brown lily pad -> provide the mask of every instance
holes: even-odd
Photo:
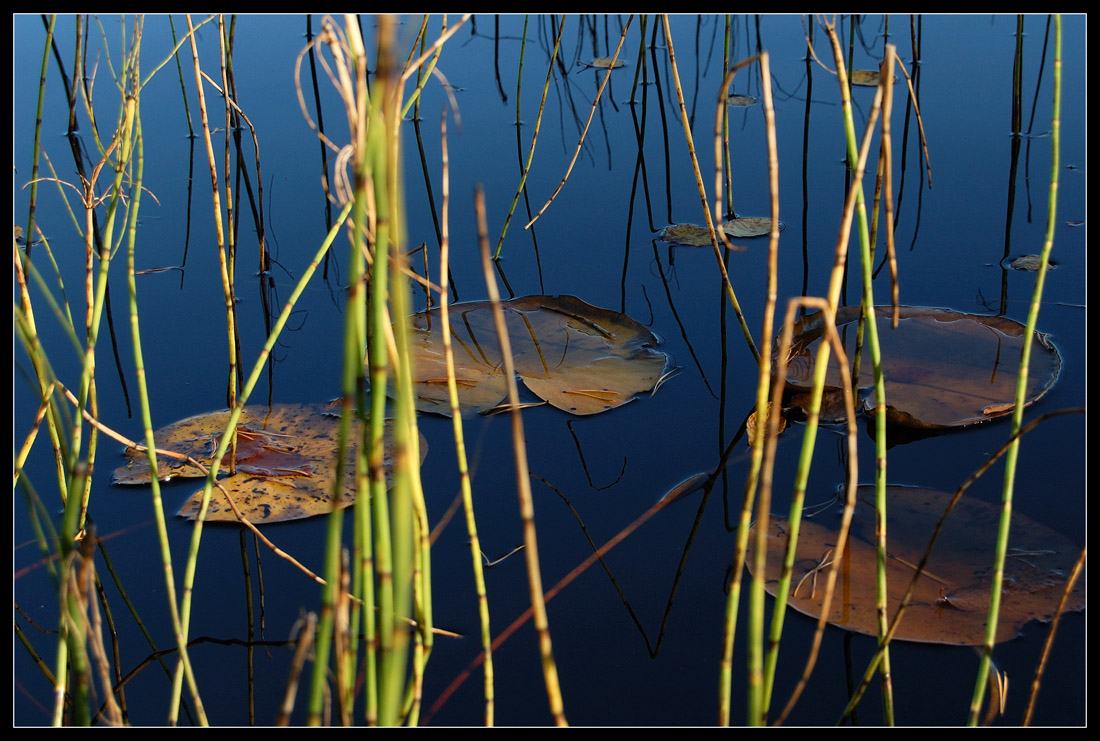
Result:
[[[529,296],[502,302],[517,375],[532,393],[558,408],[576,415],[589,415],[617,407],[654,388],[670,362],[668,355],[656,349],[659,339],[646,328],[626,315],[592,306],[572,296]],[[503,402],[508,391],[490,302],[480,301],[450,306],[450,327],[460,408],[465,412],[489,412]],[[414,379],[418,410],[451,416],[439,309],[413,316],[413,344],[417,352]]]
[[[891,329],[890,306],[875,307],[884,371],[887,422],[919,429],[951,428],[971,425],[1013,413],[1019,364],[1026,327],[1010,319],[922,307],[900,307],[898,329]],[[811,387],[813,361],[822,333],[821,314],[816,312],[801,319],[796,325],[786,380],[795,394],[793,403]],[[1041,398],[1055,383],[1061,371],[1061,355],[1045,334],[1033,334],[1025,406]],[[837,311],[836,324],[844,337],[850,362],[854,359],[858,307],[843,307]],[[875,410],[868,350],[864,343],[858,407],[873,414]],[[831,365],[827,376],[824,406],[835,408],[841,420],[840,373]]]
[[[965,496],[950,513],[895,636],[896,640],[978,646],[984,642],[995,545],[1000,508]],[[1014,638],[1031,620],[1050,622],[1057,607],[1067,578],[1081,550],[1071,540],[1018,513],[1013,513],[996,636],[997,643]],[[859,501],[834,591],[828,622],[844,629],[877,637],[874,487],[858,487]],[[887,488],[887,589],[891,618],[910,582],[935,527],[952,495],[942,492],[914,487],[892,486]],[[815,618],[822,614],[826,569],[835,557],[838,519],[824,523],[818,519],[802,519],[787,604],[798,611]],[[767,582],[764,588],[774,596],[789,530],[786,519],[769,519]],[[1067,612],[1085,609],[1083,580],[1079,579],[1066,605]]]
[[[238,421],[236,472],[219,480],[243,515],[254,524],[291,520],[329,513],[332,509],[332,490],[337,449],[340,407],[338,403],[325,404],[278,404],[270,406],[245,406]],[[157,447],[190,456],[207,467],[215,453],[229,418],[228,410],[189,417],[154,432]],[[116,484],[149,484],[151,475],[146,454],[129,447],[125,452],[128,463],[115,470],[113,479]],[[178,477],[196,478],[206,476],[198,467],[174,458],[158,455],[158,473],[164,481]],[[211,521],[236,521],[237,517],[219,490],[212,492],[206,520]],[[344,492],[338,506],[345,507],[354,503],[356,490],[354,472],[355,444],[347,452]],[[178,516],[195,519],[201,503],[201,490],[192,495],[179,511]],[[391,439],[385,439],[384,464],[388,473],[392,466],[394,453]],[[427,441],[420,436],[421,463],[427,451]]]

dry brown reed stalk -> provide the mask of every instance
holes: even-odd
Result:
[[[620,52],[633,19],[635,15],[631,14],[628,18],[621,34],[620,39],[595,97],[586,122],[583,128],[574,154],[565,174],[556,189],[541,209],[525,224],[524,229],[529,229],[549,207],[564,186],[580,154],[589,127],[599,104],[602,94],[608,83],[616,61]]]
[[[300,619],[291,633],[298,632],[299,639],[292,659],[283,701],[275,722],[276,726],[287,726],[294,706],[299,681],[304,664],[313,642],[317,620],[316,613],[310,612]]]
[[[1026,726],[1030,725],[1040,686],[1041,679],[1063,614],[1067,600],[1083,570],[1086,559],[1087,544],[1082,550],[1067,579],[1063,592],[1047,635],[1029,692],[1028,700],[1023,719],[1021,725]]]
[[[495,717],[495,697],[491,626],[481,555],[481,551],[472,498],[472,489],[466,453],[461,413],[459,408],[449,316],[449,252],[450,248],[449,233],[450,182],[449,171],[449,152],[447,140],[447,111],[444,106],[441,117],[441,147],[442,181],[440,260],[440,312],[447,377],[451,406],[456,457],[460,475],[461,498],[466,519],[478,605],[484,661],[484,682],[483,687],[485,702],[484,722],[487,727],[493,726]]]
[[[894,221],[892,187],[892,157],[891,120],[893,97],[892,69],[895,61],[895,46],[887,43],[884,58],[880,66],[880,79],[883,92],[882,105],[882,121],[880,139],[880,167],[883,173],[883,197],[885,208],[886,245],[890,266],[892,310],[892,327],[897,329],[899,321],[899,290],[893,225]],[[874,238],[870,243],[874,248]]]
[[[479,240],[483,268],[487,291],[492,307],[503,363],[504,375],[507,381],[509,403],[512,409],[511,414],[517,490],[523,527],[530,597],[541,657],[544,677],[551,713],[557,726],[567,725],[547,617],[539,562],[533,498],[531,490],[524,435],[514,363],[505,319],[495,278],[492,272],[483,190],[479,185],[475,194]]]

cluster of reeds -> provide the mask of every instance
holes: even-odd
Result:
[[[233,19],[207,18],[220,39],[219,82],[200,64],[193,21],[169,57],[142,73],[142,19],[135,19],[112,77],[119,95],[115,121],[98,122],[80,47],[92,24],[78,20],[76,63],[69,92],[71,138],[78,111],[92,123],[96,160],[80,165],[76,202],[70,204],[68,185],[39,173],[42,98],[53,45],[54,18],[47,23],[25,244],[13,247],[19,297],[14,309],[16,334],[33,367],[40,407],[15,459],[13,480],[27,495],[31,525],[57,590],[59,625],[55,663],[39,665],[55,688],[54,723],[125,722],[122,683],[104,650],[97,604],[94,524],[88,516],[99,434],[122,437],[100,425],[96,391],[97,350],[109,300],[107,277],[120,249],[124,251],[134,370],[144,434],[140,444],[156,471],[158,452],[145,376],[135,263],[143,188],[142,86],[188,43],[207,158],[226,312],[229,422],[211,464],[185,564],[173,563],[157,476],[150,482],[165,590],[178,653],[167,717],[173,725],[186,704],[199,724],[208,721],[188,653],[191,603],[206,506],[217,495],[218,468],[233,466],[236,423],[301,293],[342,234],[349,252],[342,349],[343,404],[333,501],[343,495],[345,449],[356,446],[353,543],[343,543],[345,511],[335,507],[329,521],[319,609],[304,622],[282,722],[288,720],[307,655],[313,657],[306,695],[309,723],[417,724],[424,680],[433,646],[430,528],[421,485],[410,344],[403,318],[411,314],[410,279],[420,280],[438,299],[445,329],[449,323],[447,110],[441,124],[443,163],[439,284],[415,275],[409,265],[402,192],[401,123],[429,79],[446,42],[467,18],[449,26],[445,15],[437,39],[430,44],[427,16],[405,63],[399,61],[394,17],[378,17],[376,48],[367,49],[356,18],[325,19],[310,46],[342,98],[350,140],[340,145],[318,130],[337,161],[332,198],[342,212],[297,283],[247,375],[235,320],[236,221],[241,209],[240,185],[230,185],[232,146],[227,133],[220,169],[204,89],[222,96],[226,133],[251,126],[235,101],[232,73]],[[733,722],[732,663],[745,562],[753,558],[755,575],[748,587],[748,688],[744,719],[749,725],[784,721],[813,668],[841,558],[827,571],[825,607],[799,687],[776,715],[772,695],[798,530],[818,427],[817,417],[829,362],[850,368],[833,320],[839,301],[852,225],[856,224],[868,356],[878,409],[886,406],[872,279],[876,232],[883,233],[893,269],[890,111],[896,49],[886,45],[879,84],[861,140],[854,123],[844,56],[833,23],[822,22],[833,52],[851,178],[827,297],[793,299],[785,309],[774,349],[779,229],[778,162],[768,53],[725,65],[726,75],[716,100],[713,211],[696,156],[667,15],[656,20],[663,33],[702,209],[728,299],[759,370],[755,404],[756,420],[767,419],[766,435],[755,435],[736,534],[719,681],[719,723]],[[759,70],[767,132],[772,224],[762,326],[755,341],[725,266],[724,251],[733,248],[719,224],[732,209],[726,97],[735,74],[753,64]],[[818,308],[825,317],[826,335],[815,361],[814,384],[790,512],[790,538],[770,628],[764,624],[766,542],[782,393],[795,313],[804,308]],[[556,723],[566,723],[546,613],[522,424],[504,323],[498,309],[497,326],[508,378],[517,474],[532,609],[550,709]],[[55,182],[85,243],[84,316],[75,320],[48,241],[35,226],[36,189]],[[879,649],[865,671],[864,686],[878,673],[883,684],[884,718],[893,723],[888,644],[901,613],[887,610],[885,571],[886,418],[879,414],[875,426],[879,588]],[[455,444],[480,612],[486,725],[494,723],[492,633],[452,363],[447,379],[452,399]],[[1012,498],[1013,473],[1022,424],[1029,346],[1026,342],[1006,464],[1003,513],[991,592],[989,628],[969,721],[980,718],[996,627]],[[72,389],[57,378],[35,328],[41,301],[62,322],[83,368]],[[1047,235],[1026,328],[1034,330],[1053,238],[1058,173],[1060,62],[1060,21],[1056,19],[1053,148]],[[58,530],[22,467],[34,444],[51,446],[64,513]],[[856,487],[855,411],[847,381],[849,467],[843,522],[851,520]],[[487,291],[499,308],[483,202],[479,194],[479,232]],[[873,213],[869,218],[863,183],[876,125],[880,141]],[[542,116],[541,108],[508,220],[524,191]],[[383,440],[393,435],[397,460],[388,483],[383,463]],[[642,16],[637,70],[644,70],[647,17]],[[553,72],[564,22],[558,30],[542,102]],[[609,68],[592,104],[591,119],[610,77]],[[633,16],[623,29],[613,60],[624,46]],[[528,229],[551,205],[553,196],[527,222]],[[493,255],[499,258],[508,224],[506,220]],[[575,164],[588,129],[586,123],[573,158]],[[881,201],[885,227],[876,231]],[[416,85],[406,98],[406,84],[415,74]],[[897,307],[896,269],[892,302]]]

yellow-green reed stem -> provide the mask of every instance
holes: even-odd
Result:
[[[565,16],[563,14],[549,62],[548,68],[538,112],[535,120],[530,147],[517,190],[505,221],[493,255],[494,261],[499,259],[504,240],[512,217],[524,188],[532,163],[549,87],[553,76],[554,66],[559,51],[564,25]],[[519,92],[521,88],[522,74],[522,52],[521,54],[517,84],[516,126],[520,126]],[[524,32],[524,39],[526,36],[527,22],[525,17]]]
[[[212,201],[215,229],[218,247],[219,263],[226,313],[229,367],[227,386],[227,407],[231,409],[235,406],[238,385],[237,372],[236,339],[233,283],[227,251],[216,165],[205,96],[203,78],[194,34],[195,28],[189,13],[187,18],[196,84],[201,123],[208,162],[212,187]],[[228,433],[235,442],[235,428]],[[235,470],[235,462],[231,460],[231,470]]]
[[[1020,430],[1026,399],[1030,358],[1050,255],[1055,233],[1060,160],[1060,114],[1061,100],[1062,48],[1061,15],[1055,15],[1052,118],[1051,135],[1051,171],[1048,198],[1047,226],[1026,323],[1025,340],[1021,356],[1012,422],[1012,434]],[[991,656],[996,636],[1010,526],[1019,443],[1017,438],[1006,454],[1001,513],[990,590],[990,602],[983,650],[970,707],[969,724],[976,725],[985,692],[985,684],[988,679]]]
[[[774,312],[777,294],[778,248],[779,231],[778,166],[774,110],[770,84],[770,62],[766,52],[752,59],[759,62],[763,86],[771,200],[771,231],[769,241],[768,277],[762,329],[763,352],[758,355],[759,372],[757,389],[756,416],[762,430],[767,413],[771,374],[771,338],[774,332]],[[750,515],[763,453],[764,435],[756,435],[753,441],[752,461],[746,484],[734,560],[734,576],[727,600],[719,688],[719,723],[729,725],[732,681],[732,651],[736,633],[736,621],[740,598],[741,571],[746,553]],[[718,97],[715,130],[716,162],[720,171],[723,160],[719,151],[726,132],[728,88],[739,65],[727,73]],[[721,219],[721,172],[716,174],[715,219]],[[751,718],[762,718],[763,712],[753,711],[750,699],[750,723],[756,722]],[[750,662],[760,657],[750,646]],[[762,609],[763,598],[761,593],[759,600]],[[763,630],[759,622],[756,628]]]
[[[618,44],[594,99],[587,119],[578,141],[573,157],[561,181],[554,192],[536,215],[529,220],[523,229],[529,229],[540,218],[563,188],[580,154],[589,127],[601,100],[603,92],[607,86],[614,68],[614,64],[618,57],[634,17],[633,13],[628,19],[623,29]]]
[[[89,725],[91,717],[89,708],[90,696],[90,667],[86,650],[87,626],[79,604],[79,597],[76,593],[76,572],[80,564],[80,554],[74,546],[73,534],[76,527],[76,511],[68,507],[62,521],[61,537],[59,545],[60,577],[59,598],[60,610],[55,692],[54,725],[62,725],[63,711],[67,699],[70,725]],[[74,467],[70,484],[71,491],[81,490],[90,470],[85,463],[77,463]]]
[[[401,112],[401,119],[406,116],[410,108],[415,104],[414,119],[419,120],[419,108],[421,93],[437,64],[443,45],[434,45],[435,52],[426,68],[421,64],[417,64],[417,85],[404,105]],[[425,34],[428,16],[424,17],[424,27],[421,32],[421,59],[425,53],[424,46],[426,39]],[[441,36],[446,35],[447,29],[447,14],[442,14]]]
[[[479,185],[475,194],[479,240],[487,290],[492,306],[502,359],[504,375],[507,381],[517,482],[517,492],[523,526],[530,599],[538,640],[544,678],[551,713],[557,726],[567,725],[549,628],[539,562],[533,498],[531,490],[524,435],[513,357],[505,319],[500,303],[499,293],[490,263],[483,189]]]
[[[851,188],[855,191],[859,231],[863,286],[863,313],[866,318],[868,343],[871,355],[876,407],[875,424],[876,456],[876,575],[878,624],[880,641],[887,633],[886,552],[886,400],[877,325],[875,318],[870,247],[866,209],[862,193],[862,182],[854,182]],[[847,74],[843,70],[843,59],[834,26],[827,28],[833,48],[841,90],[849,166],[856,166],[858,155]],[[883,689],[884,722],[893,726],[894,719],[889,657],[887,652],[881,662]],[[893,71],[893,45],[887,45],[888,65],[883,65]],[[880,81],[880,91],[891,83],[892,76]]]
[[[56,22],[56,15],[51,15],[47,28],[42,60],[34,132],[32,156],[32,168],[30,185],[29,210],[25,232],[26,240],[26,253],[29,260],[34,233],[39,163],[39,155],[41,148],[42,113],[44,105],[47,72],[49,67],[49,61],[53,40],[53,34]]]
[[[448,388],[464,512],[466,520],[477,597],[483,655],[483,665],[485,705],[484,724],[488,727],[494,726],[495,700],[491,626],[481,552],[472,497],[472,491],[465,446],[461,411],[459,406],[450,328],[449,303],[449,157],[446,134],[446,107],[441,116],[442,197],[441,213],[440,309],[444,354],[447,370]]]
[[[147,452],[151,471],[151,495],[165,581],[165,590],[168,597],[169,610],[181,662],[177,668],[177,682],[184,677],[179,672],[185,674],[201,723],[205,725],[205,716],[187,651],[185,629],[181,622],[165,518],[157,472],[157,463],[149,397],[142,351],[137,299],[135,257],[137,223],[141,199],[141,188],[143,176],[143,142],[139,112],[135,111],[135,136],[136,164],[127,235],[127,275],[130,309],[131,336],[133,345],[135,374]],[[178,710],[178,694],[174,693],[169,713],[170,722],[175,723]],[[133,99],[136,109],[139,98]]]
[[[828,302],[818,299],[791,299],[779,349],[776,376],[780,380],[774,391],[768,436],[768,458],[765,469],[770,477],[774,467],[775,440],[778,433],[778,414],[783,392],[781,387],[786,375],[786,366],[795,319],[795,311],[798,306],[816,306],[821,313],[823,342],[832,345],[841,377],[847,428],[846,436],[848,467],[845,502],[835,547],[832,565],[826,578],[822,608],[801,677],[775,724],[782,724],[796,703],[807,683],[815,665],[828,620],[837,577],[843,562],[850,523],[855,511],[858,476],[857,433],[852,379],[843,343],[837,331]],[[777,600],[773,617],[773,630],[765,675],[765,715],[770,704],[778,653],[778,648],[796,543],[793,531],[788,530],[788,545],[776,592]],[[793,502],[788,519],[801,518],[804,488],[796,495],[797,507]]]
[[[434,643],[431,589],[430,528],[420,477],[419,435],[417,426],[413,382],[413,353],[409,343],[407,317],[412,314],[412,303],[406,273],[409,269],[407,258],[402,253],[405,235],[400,138],[400,86],[394,85],[392,91],[383,99],[386,189],[394,257],[390,262],[390,289],[391,317],[397,317],[397,322],[386,324],[387,346],[393,337],[392,364],[395,370],[396,411],[394,423],[394,549],[402,567],[395,570],[395,588],[395,604],[407,615],[406,605],[413,604],[417,641],[412,663],[411,688],[413,692],[413,704],[406,717],[406,724],[415,725],[419,716],[420,696],[425,668]],[[404,661],[408,632],[401,628],[395,638],[397,648],[395,665]],[[395,666],[394,677],[399,677],[405,673],[404,665]]]
[[[753,339],[726,270],[725,263],[718,245],[719,238],[716,233],[716,227],[711,215],[692,136],[690,120],[685,103],[673,46],[668,15],[662,17],[672,76],[675,86],[686,141],[705,218],[713,249],[723,280],[727,296],[734,311],[750,351],[756,362],[760,363],[760,354]],[[721,100],[719,105],[725,105],[725,101]]]
[[[735,214],[734,210],[732,192],[732,171],[731,154],[729,146],[729,107],[725,101],[720,101],[722,116],[722,161],[724,162],[725,174],[724,190],[726,199],[726,218],[733,218]],[[728,13],[725,17],[725,24],[723,40],[723,69],[727,75],[730,68],[730,43],[731,17]],[[728,95],[728,86],[722,89]]]

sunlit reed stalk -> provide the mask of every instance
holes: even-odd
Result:
[[[700,199],[712,245],[728,298],[737,318],[749,349],[758,364],[760,360],[760,355],[752,336],[729,278],[721,252],[718,246],[719,240],[715,230],[722,231],[720,226],[716,227],[711,215],[694,144],[689,117],[686,108],[675,56],[668,16],[663,14],[662,21],[671,69],[672,78],[675,86],[684,133]],[[720,105],[725,105],[725,101],[721,100]]]
[[[1087,546],[1082,548],[1080,555],[1067,578],[1063,593],[1051,624],[1029,692],[1027,704],[1021,725],[1026,726],[1030,725],[1040,687],[1040,683],[1053,643],[1068,597],[1082,573],[1086,559]]]
[[[852,381],[847,356],[828,303],[822,299],[803,298],[790,300],[777,351],[776,382],[771,402],[766,445],[766,456],[761,483],[761,502],[770,498],[778,433],[778,414],[781,404],[797,311],[803,307],[818,308],[822,324],[822,342],[831,346],[840,375],[846,416],[846,437],[848,470],[843,509],[832,563],[826,581],[821,613],[799,686],[795,690],[777,724],[782,723],[812,672],[828,618],[837,577],[844,558],[850,523],[854,513],[858,475],[857,433]],[[788,540],[780,575],[775,588],[775,601],[767,654],[764,660],[760,722],[766,723],[773,690],[780,643],[806,490],[798,489],[792,499],[788,516],[787,536]],[[765,534],[768,510],[761,506],[764,517],[757,520],[757,557],[766,556]],[[754,588],[763,583],[766,563],[758,561],[754,568]]]
[[[753,61],[758,61],[763,84],[766,131],[769,167],[769,186],[771,198],[771,226],[769,244],[768,276],[762,330],[763,353],[757,353],[759,372],[757,390],[756,419],[762,421],[766,417],[771,374],[771,338],[774,331],[774,314],[777,290],[779,220],[778,165],[774,112],[770,83],[770,63],[766,52],[736,65],[726,75],[716,103],[715,143],[716,181],[715,220],[721,220],[722,165],[723,161],[720,151],[725,131],[728,90],[736,70]],[[748,519],[764,448],[764,435],[755,435],[752,444],[752,462],[747,480],[734,560],[734,576],[726,606],[726,619],[723,634],[723,649],[719,685],[719,724],[729,725],[732,676],[732,651],[736,633],[736,617],[740,599],[740,577],[748,536]],[[668,37],[670,58],[682,111],[685,114],[670,36]],[[693,155],[692,159],[701,195],[705,198],[697,161]],[[732,296],[732,287],[724,270],[724,259],[718,258]],[[750,701],[750,719],[764,715],[754,712]],[[712,241],[715,234],[711,223]]]
[[[1061,15],[1055,15],[1051,140],[1051,170],[1048,197],[1047,225],[1025,328],[1025,339],[1020,362],[1011,431],[1013,435],[1020,429],[1026,400],[1030,357],[1047,272],[1055,234],[1060,161],[1060,126],[1062,50]],[[990,590],[990,601],[984,645],[970,708],[968,725],[976,725],[984,696],[997,629],[1012,508],[1019,441],[1017,437],[1006,454],[1001,514],[994,558]]]
[[[212,188],[212,201],[220,271],[225,302],[228,345],[228,359],[229,367],[226,399],[228,408],[233,408],[236,403],[238,382],[237,373],[236,337],[233,282],[227,250],[226,231],[223,224],[220,189],[204,89],[203,78],[194,31],[195,27],[189,13],[187,19],[192,54],[203,139],[206,149]],[[235,470],[235,462],[231,458],[230,471]],[[229,435],[235,439],[235,429]],[[224,175],[228,178],[228,169]],[[225,135],[229,136],[228,130]]]
[[[529,220],[523,229],[529,229],[540,218],[563,188],[580,154],[589,127],[611,75],[634,17],[633,13],[628,19],[624,27],[618,44],[595,96],[587,119],[580,136],[572,159],[561,181],[553,193],[536,215]]]
[[[440,281],[440,317],[456,454],[464,510],[469,538],[480,624],[480,634],[484,659],[484,693],[485,701],[484,724],[488,727],[494,726],[495,712],[495,698],[491,626],[480,544],[473,504],[471,483],[467,460],[461,413],[459,405],[450,327],[449,266],[449,155],[447,142],[446,111],[444,106],[441,118],[441,142],[442,178]]]
[[[533,498],[530,486],[524,435],[513,357],[505,319],[495,278],[491,270],[483,189],[478,186],[475,195],[479,241],[487,291],[492,307],[508,391],[516,472],[517,491],[523,528],[530,598],[538,640],[543,674],[551,713],[557,726],[567,725],[547,617],[539,562]]]
[[[437,44],[430,62],[426,66],[422,64],[417,64],[417,85],[405,103],[401,111],[401,118],[405,117],[411,107],[415,104],[416,110],[413,117],[419,121],[419,108],[421,93],[437,64],[442,50],[442,44]],[[426,54],[423,45],[426,40],[426,31],[428,16],[425,15],[420,35],[422,60]],[[447,15],[443,13],[441,24],[441,36],[447,35]]]
[[[856,196],[863,283],[862,299],[863,314],[866,318],[868,343],[872,362],[875,391],[876,491],[876,515],[877,553],[876,557],[877,607],[880,641],[887,631],[886,559],[886,401],[877,323],[875,317],[872,278],[873,266],[870,262],[870,247],[866,212],[862,192],[862,185],[856,181],[851,187]],[[833,49],[841,92],[849,166],[856,164],[858,156],[850,95],[850,89],[834,24],[828,23],[826,29]],[[894,718],[889,656],[887,652],[882,659],[883,698],[884,718],[887,725],[893,725]],[[888,80],[881,80],[876,99],[880,98]],[[889,70],[893,68],[893,51],[887,51],[890,58]]]
[[[519,199],[525,188],[526,180],[532,164],[535,149],[540,129],[548,91],[553,75],[555,61],[558,56],[564,25],[565,16],[563,15],[548,65],[548,69],[531,139],[531,143],[518,187],[504,224],[493,255],[493,260],[498,260],[500,255],[506,233]],[[519,78],[517,82],[517,100],[516,125],[520,126],[519,89],[522,78],[522,54],[519,69]]]

